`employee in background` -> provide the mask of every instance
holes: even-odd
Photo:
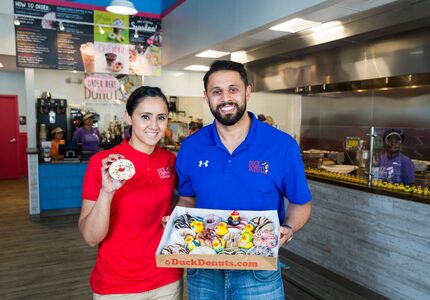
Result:
[[[385,152],[382,156],[379,163],[379,179],[389,182],[398,183],[402,183],[406,185],[413,184],[415,180],[415,166],[409,157],[401,153],[401,146],[404,140],[404,135],[398,130],[394,129],[390,129],[384,132],[383,139]]]
[[[83,126],[77,129],[74,134],[72,140],[78,143],[82,144],[82,152],[89,152],[93,154],[99,151],[100,149],[99,145],[101,140],[100,134],[97,128],[93,128],[94,119],[94,115],[91,113],[87,113],[83,116],[82,123],[83,121]]]
[[[53,161],[54,160],[59,160],[63,159],[63,156],[59,154],[59,145],[61,144],[65,144],[63,137],[64,132],[62,128],[58,127],[51,131],[51,142],[50,155]]]

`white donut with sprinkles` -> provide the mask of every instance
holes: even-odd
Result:
[[[126,159],[119,159],[111,164],[109,168],[109,173],[112,178],[120,181],[127,180],[131,179],[134,175],[136,171],[134,166],[132,162]]]

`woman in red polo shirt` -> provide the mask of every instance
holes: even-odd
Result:
[[[155,253],[163,232],[162,217],[170,214],[172,210],[173,191],[176,183],[175,156],[156,145],[164,135],[168,120],[168,101],[159,88],[142,86],[134,91],[127,102],[125,118],[130,126],[131,137],[112,149],[97,153],[89,161],[83,184],[83,201],[79,224],[79,228],[86,242],[91,246],[99,247],[95,266],[90,277],[90,283],[94,293],[94,299],[120,299],[124,299],[126,293],[127,299],[182,299],[182,269],[156,268]],[[109,175],[108,166],[121,157],[133,162],[136,173],[131,179],[124,181],[115,180]]]

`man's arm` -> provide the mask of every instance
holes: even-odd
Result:
[[[311,202],[301,205],[289,203],[284,224],[287,224],[291,229],[287,227],[282,227],[281,225],[280,231],[281,235],[280,246],[282,246],[291,236],[302,228],[306,224],[310,217],[311,213]]]
[[[196,205],[196,198],[194,197],[188,197],[180,196],[178,201],[176,205],[179,206],[194,208]]]

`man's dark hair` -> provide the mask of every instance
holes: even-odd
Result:
[[[216,60],[211,64],[210,69],[205,75],[203,79],[204,83],[205,91],[207,91],[208,80],[211,74],[218,71],[234,71],[238,72],[240,76],[246,87],[249,85],[248,77],[247,73],[243,64],[237,62],[224,60]]]

